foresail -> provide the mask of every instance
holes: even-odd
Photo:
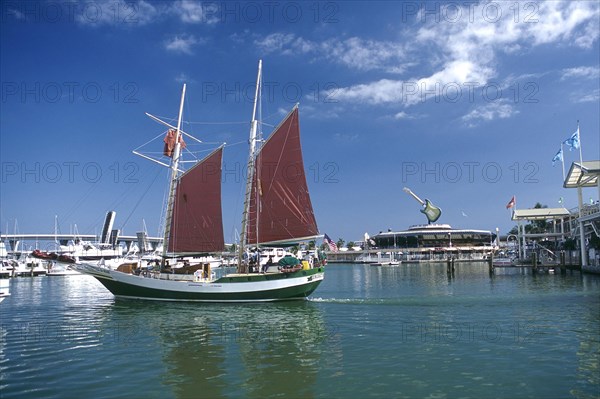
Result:
[[[221,195],[221,178],[222,146],[181,176],[177,186],[168,246],[168,252],[174,254],[195,254],[222,251],[224,247],[224,240],[222,222]]]
[[[319,235],[306,181],[299,132],[299,118],[297,105],[288,115],[264,144],[257,157],[251,195],[247,236],[249,244],[261,244],[294,240]]]

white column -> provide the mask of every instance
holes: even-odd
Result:
[[[584,225],[582,220],[583,212],[583,204],[582,191],[582,187],[578,186],[577,191],[578,191],[579,213],[579,221],[580,239],[581,259],[581,263],[582,267],[587,265],[586,247],[585,242],[585,238]]]

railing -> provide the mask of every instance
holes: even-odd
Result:
[[[581,210],[581,217],[586,217],[591,216],[595,214],[600,213],[600,204],[596,203],[598,204],[588,205],[583,205],[582,209]]]

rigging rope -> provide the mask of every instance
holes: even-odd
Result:
[[[148,186],[142,195],[138,200],[129,214],[126,219],[121,226],[121,231],[123,231],[127,224],[129,220],[149,191],[150,189],[154,184],[160,174],[163,170],[159,169],[154,178]]]

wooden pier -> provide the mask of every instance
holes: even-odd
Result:
[[[500,263],[496,262],[493,256],[488,256],[484,259],[471,259],[448,254],[447,256],[442,258],[438,257],[431,259],[417,259],[401,260],[401,265],[436,264],[445,264],[447,272],[449,277],[454,277],[460,264],[473,263],[484,263],[488,265],[488,271],[490,276],[496,275],[496,269],[503,270],[514,270],[527,271],[534,275],[538,273],[552,273],[560,271],[562,275],[566,274],[568,270],[582,272],[582,267],[579,258],[567,260],[566,252],[562,251],[557,253],[558,257],[557,261],[550,262],[546,259],[540,262],[540,257],[538,253],[532,253],[528,259],[518,259],[509,263]],[[368,251],[362,251],[358,253],[343,254],[343,257],[336,258],[330,263],[370,263],[374,264],[374,262],[359,262],[356,258],[363,255]],[[384,265],[388,267],[398,267],[394,265]],[[387,259],[387,255],[386,257],[381,259]]]
[[[529,262],[520,261],[510,264],[494,264],[493,257],[487,260],[490,275],[494,274],[495,269],[530,269],[534,275],[541,271],[552,271],[559,269],[561,274],[566,274],[567,270],[577,271],[581,272],[582,268],[580,263],[567,263],[566,260],[565,251],[559,253],[559,263],[543,263],[539,261],[539,257],[536,253],[532,253]]]

